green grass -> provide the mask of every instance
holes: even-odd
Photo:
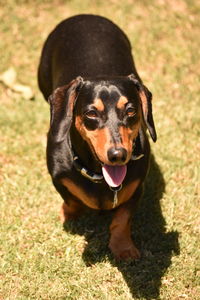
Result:
[[[36,101],[28,101],[13,93],[0,85],[0,222],[1,229],[0,240],[0,299],[6,300],[21,299],[82,299],[86,300],[95,299],[190,299],[195,300],[200,299],[199,279],[200,275],[199,235],[200,227],[199,201],[200,197],[199,179],[200,145],[200,79],[199,29],[200,7],[195,0],[155,1],[133,1],[129,0],[121,1],[114,0],[106,1],[77,0],[69,1],[60,0],[44,1],[0,0],[0,53],[0,73],[12,66],[16,69],[19,81],[30,86],[35,90]],[[60,20],[75,14],[88,12],[107,16],[122,27],[130,38],[138,71],[145,83],[154,94],[154,117],[158,134],[158,142],[152,145],[153,154],[151,168],[141,206],[134,220],[134,240],[142,252],[142,259],[136,262],[118,263],[114,261],[107,248],[110,215],[85,216],[76,223],[70,223],[64,229],[59,221],[58,214],[62,201],[54,189],[46,169],[45,156],[46,138],[49,122],[49,108],[38,91],[36,76],[38,63],[42,45],[49,32]]]

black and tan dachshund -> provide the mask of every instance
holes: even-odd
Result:
[[[152,96],[150,92],[143,84],[136,70],[131,52],[130,42],[120,28],[104,17],[92,15],[78,15],[65,20],[58,25],[50,34],[43,48],[38,74],[39,86],[46,100],[50,103],[51,113],[50,129],[48,134],[47,153],[47,161],[48,169],[55,187],[64,200],[61,212],[63,222],[78,216],[88,207],[95,210],[114,210],[113,217],[110,227],[110,238],[109,247],[116,259],[138,259],[140,255],[131,238],[131,219],[138,201],[142,193],[143,183],[148,170],[150,150],[150,146],[146,133],[147,128],[154,143],[156,139],[156,133],[153,120],[151,100]]]

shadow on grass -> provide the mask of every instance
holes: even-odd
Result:
[[[110,261],[122,274],[129,288],[133,298],[158,299],[160,290],[161,280],[166,270],[171,265],[171,257],[179,253],[178,232],[174,231],[166,232],[165,225],[165,221],[162,214],[160,204],[160,200],[165,189],[165,183],[159,167],[152,156],[149,174],[146,181],[145,191],[136,215],[133,222],[133,235],[136,246],[140,249],[142,256],[141,260],[130,262],[118,262],[113,259],[108,249],[109,234],[108,229],[111,218],[111,213],[107,212],[103,214],[92,213],[92,217],[87,215],[74,222],[66,223],[65,230],[75,234],[84,235],[88,243],[83,254],[83,259],[87,266],[103,261],[107,256]]]

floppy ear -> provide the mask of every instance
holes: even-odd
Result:
[[[54,91],[52,95],[49,96],[48,101],[50,105],[51,116],[50,125],[50,130],[49,132],[54,138],[57,142],[62,142],[65,137],[65,136],[69,131],[72,121],[73,115],[73,111],[75,104],[77,98],[81,87],[82,87],[83,83],[83,81],[82,77],[77,77],[76,79],[71,81],[68,85],[65,85],[61,87],[59,87]]]
[[[138,80],[135,76],[136,75],[132,74],[128,76],[129,79],[133,81],[136,86],[137,90],[138,90],[141,101],[142,110],[145,123],[149,131],[151,137],[154,142],[156,142],[157,138],[157,136],[154,123],[152,110],[152,106],[151,99],[152,101],[152,96],[151,92],[147,89],[147,87],[143,85],[143,83]]]

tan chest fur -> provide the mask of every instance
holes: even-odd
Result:
[[[102,209],[109,210],[113,209],[114,192],[113,194],[113,198],[108,197],[105,193],[105,200],[103,201],[103,205],[99,203],[98,199],[97,199],[89,194],[89,193],[78,186],[71,180],[67,178],[62,178],[61,182],[68,190],[71,194],[80,200],[87,206],[93,209]],[[140,182],[139,178],[121,189],[117,194],[118,201],[116,207],[128,201],[134,193]]]

